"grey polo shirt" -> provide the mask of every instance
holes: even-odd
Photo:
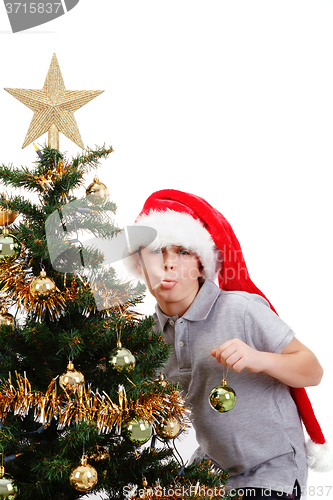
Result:
[[[187,404],[192,408],[192,419],[199,447],[195,454],[194,459],[209,458],[220,467],[229,469],[230,478],[227,485],[232,488],[253,487],[264,488],[291,493],[296,479],[305,489],[307,472],[305,447],[303,431],[297,409],[291,396],[289,387],[264,373],[253,373],[245,369],[239,373],[229,370],[227,383],[235,390],[237,397],[236,406],[227,413],[218,413],[209,406],[208,397],[213,387],[220,384],[223,377],[223,368],[210,353],[212,349],[233,338],[238,338],[257,350],[268,352],[281,353],[295,335],[292,331],[270,308],[267,302],[260,296],[243,292],[227,292],[219,289],[212,281],[206,279],[191,306],[182,317],[168,317],[156,306],[156,329],[162,333],[166,342],[172,346],[171,354],[164,368],[165,377],[172,382],[179,382],[187,395]]]

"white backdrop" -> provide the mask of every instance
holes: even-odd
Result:
[[[4,6],[0,5],[1,87],[42,89],[52,54],[56,52],[67,90],[106,90],[103,94],[75,113],[85,146],[112,144],[115,151],[98,172],[99,178],[108,185],[112,198],[118,205],[118,223],[122,226],[133,222],[147,196],[157,189],[172,188],[189,191],[205,198],[228,218],[240,240],[252,279],[270,299],[280,314],[295,330],[299,339],[315,351],[326,371],[321,385],[308,391],[326,437],[333,441],[331,409],[332,357],[332,256],[333,76],[333,6],[331,0],[236,0],[232,2],[224,0],[122,0],[81,0],[73,10],[56,20],[29,31],[12,35]],[[33,112],[4,91],[0,91],[1,162],[28,166],[37,158],[33,146],[21,149]],[[314,498],[333,498],[333,474],[310,473],[309,494]],[[70,156],[79,153],[78,148],[61,135],[60,148]],[[193,433],[180,446],[186,460],[195,446]],[[144,307],[149,314],[152,304],[148,299]],[[43,145],[45,136],[36,141]]]

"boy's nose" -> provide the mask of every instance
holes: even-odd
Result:
[[[169,263],[166,263],[165,261],[164,266],[164,270],[170,269],[171,271],[174,267],[173,264]]]
[[[169,269],[173,269],[174,267],[174,260],[171,255],[165,254],[164,255],[164,268],[165,270]]]

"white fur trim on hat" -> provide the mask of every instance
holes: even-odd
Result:
[[[152,210],[146,215],[140,216],[136,222],[136,225],[148,226],[157,230],[157,237],[149,247],[153,249],[162,248],[170,246],[181,246],[193,252],[198,256],[203,267],[203,277],[209,279],[214,280],[221,264],[221,255],[208,231],[203,226],[199,220],[194,218],[190,214],[169,210],[163,211]]]
[[[306,446],[307,450],[307,462],[309,467],[314,470],[318,472],[325,472],[329,471],[333,469],[333,454],[332,449],[328,443],[320,444],[315,443],[309,439]]]

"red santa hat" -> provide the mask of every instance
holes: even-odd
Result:
[[[143,208],[136,221],[137,225],[153,227],[157,232],[157,237],[150,247],[161,248],[173,245],[182,246],[194,252],[199,258],[203,267],[203,277],[213,280],[217,277],[220,288],[228,291],[239,290],[260,295],[266,299],[272,309],[276,313],[272,305],[264,295],[254,284],[250,278],[240,245],[229,223],[222,214],[203,199],[195,195],[177,190],[166,189],[153,193],[146,201]],[[291,388],[291,392],[298,409],[299,413],[310,439],[307,445],[308,465],[313,469],[319,471],[330,471],[333,467],[333,455],[316,418],[310,401],[304,388]]]

